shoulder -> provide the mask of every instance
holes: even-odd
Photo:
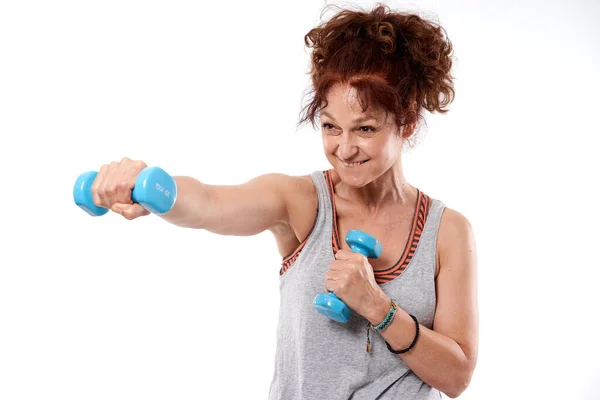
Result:
[[[318,203],[318,199],[317,190],[312,179],[311,175],[296,176],[281,174],[272,174],[273,184],[277,186],[277,190],[285,204],[287,216],[287,220],[285,224],[279,225],[270,230],[275,234],[282,257],[288,255],[294,251],[304,238],[306,238],[310,231],[316,218]]]
[[[287,198],[305,200],[308,198],[316,198],[316,188],[313,182],[311,175],[301,175],[297,176],[278,173],[269,174],[274,185],[276,185],[280,193],[286,195]]]
[[[311,195],[316,194],[316,189],[314,186],[311,175],[294,176],[282,173],[266,173],[253,179],[254,182],[266,189],[271,189],[276,191],[280,195],[284,197],[288,194],[296,195],[301,194]]]
[[[310,174],[306,175],[289,175],[281,173],[271,173],[260,176],[265,189],[274,190],[284,203],[287,210],[288,220],[292,223],[299,218],[294,218],[299,212],[303,215],[302,210],[316,208],[318,201],[317,190]]]
[[[441,218],[439,230],[439,236],[450,240],[467,235],[472,235],[473,230],[470,222],[467,217],[458,211],[448,207],[445,207]]]
[[[303,218],[306,211],[310,211],[317,208],[318,200],[317,190],[312,178],[311,175],[303,175],[301,176],[287,176],[283,189],[286,193],[287,202],[290,207],[290,212],[291,216],[296,215],[300,212],[300,218]]]
[[[467,217],[460,212],[449,207],[445,207],[441,219],[438,233],[437,248],[436,277],[438,274],[441,266],[455,264],[450,260],[463,259],[468,259],[470,255],[474,256],[475,250],[475,241],[473,229],[471,224]]]

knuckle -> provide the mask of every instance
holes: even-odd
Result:
[[[103,193],[106,194],[111,194],[116,192],[116,185],[112,183],[107,183],[109,184],[104,185],[103,189]]]
[[[105,186],[100,184],[98,184],[95,191],[98,196],[104,196],[105,194]]]
[[[129,184],[126,180],[122,180],[118,182],[116,186],[118,190],[124,190],[122,191],[129,189]]]
[[[141,170],[142,169],[146,168],[147,166],[148,165],[144,162],[139,160],[137,161],[135,161],[135,166]]]

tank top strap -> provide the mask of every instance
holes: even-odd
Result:
[[[311,176],[317,192],[318,198],[318,203],[317,210],[313,226],[306,237],[292,253],[282,259],[279,275],[282,276],[295,264],[302,251],[309,246],[311,242],[321,242],[325,236],[331,238],[332,227],[333,209],[328,190],[328,186],[325,179],[325,171],[314,171]]]
[[[322,224],[326,227],[330,227],[333,216],[333,209],[328,186],[325,177],[327,171],[314,171],[311,175],[317,191],[318,197],[318,201],[317,224]]]
[[[423,247],[433,247],[435,253],[435,245],[437,241],[437,238],[442,215],[445,208],[445,204],[441,201],[437,199],[432,199],[430,209],[422,233],[420,240],[423,244]]]

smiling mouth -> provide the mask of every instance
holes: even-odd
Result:
[[[354,167],[359,166],[367,162],[369,160],[366,160],[358,162],[351,163],[347,163],[341,160],[339,161],[346,167]]]

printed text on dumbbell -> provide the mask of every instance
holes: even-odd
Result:
[[[169,191],[164,189],[160,184],[156,183],[156,185],[155,186],[158,191],[162,193],[167,197],[170,197],[170,193]]]

